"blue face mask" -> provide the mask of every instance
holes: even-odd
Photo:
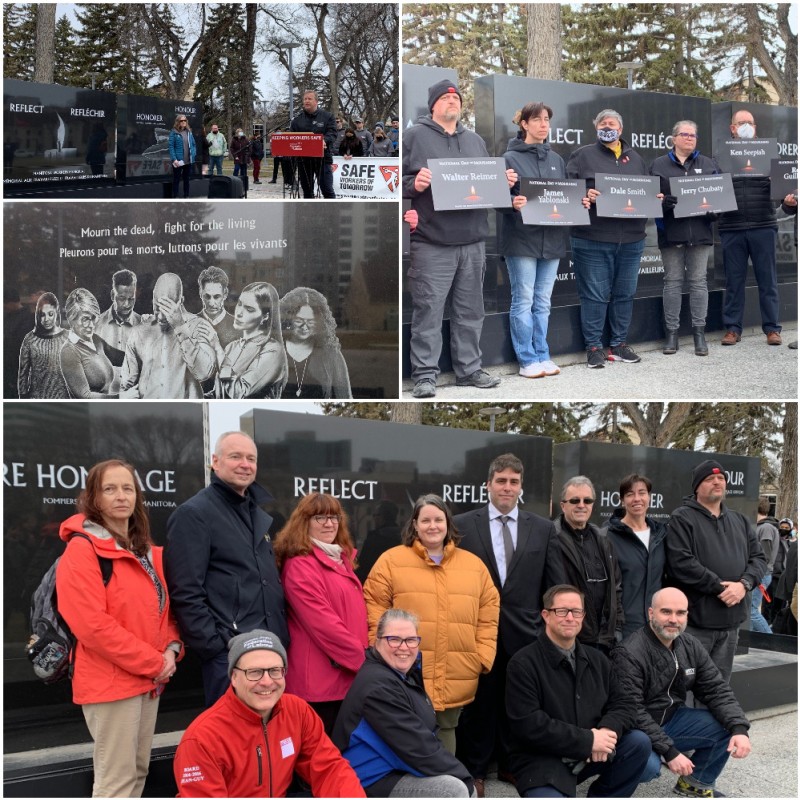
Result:
[[[616,142],[619,138],[619,130],[608,128],[602,128],[597,130],[597,137],[599,142],[606,144]]]

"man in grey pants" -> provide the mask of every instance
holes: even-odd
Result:
[[[442,342],[441,328],[446,301],[450,292],[450,346],[457,385],[491,389],[501,382],[481,369],[480,336],[484,319],[483,282],[485,271],[485,238],[489,234],[486,209],[435,212],[430,188],[431,172],[427,166],[428,159],[452,157],[489,157],[486,147],[481,137],[463,127],[459,120],[461,113],[461,96],[455,84],[445,79],[429,89],[428,107],[431,114],[419,118],[416,124],[406,131],[403,144],[403,196],[412,200],[412,209],[417,215],[417,225],[411,238],[411,265],[409,272],[412,306],[410,355],[415,398],[430,398],[435,396]],[[509,185],[513,186],[518,178],[513,170],[506,170]]]

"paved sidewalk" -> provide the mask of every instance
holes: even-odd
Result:
[[[435,401],[478,400],[488,404],[505,401],[621,400],[795,400],[798,396],[798,350],[788,349],[787,344],[798,339],[797,322],[784,324],[782,346],[769,346],[760,328],[745,329],[740,344],[723,347],[720,343],[723,331],[707,334],[709,356],[695,357],[691,336],[681,336],[678,354],[666,356],[661,353],[662,341],[638,343],[634,347],[643,360],[634,364],[614,362],[601,369],[587,369],[585,352],[558,356],[553,359],[562,369],[561,375],[536,379],[526,379],[519,376],[517,363],[485,368],[488,373],[501,377],[501,384],[493,389],[485,390],[468,387],[456,387],[454,373],[440,374]],[[403,380],[403,399],[411,399],[412,384],[410,380]]]
[[[728,797],[767,798],[798,798],[797,706],[791,705],[749,713],[752,724],[750,732],[753,748],[750,756],[742,760],[730,759],[717,784],[717,788]],[[677,778],[664,767],[656,780],[640,785],[633,796],[637,798],[659,798],[676,797],[671,793]],[[491,778],[486,781],[486,797],[519,797],[513,786]],[[578,797],[586,797],[591,781],[586,781],[578,787]]]

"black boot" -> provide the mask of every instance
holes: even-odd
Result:
[[[693,327],[692,331],[694,341],[695,355],[700,356],[708,356],[708,348],[704,334],[704,327]]]
[[[678,334],[678,330],[667,330],[667,334],[664,346],[662,350],[662,354],[674,354],[679,350]]]

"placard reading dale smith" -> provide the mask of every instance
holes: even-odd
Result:
[[[588,210],[581,203],[586,194],[586,182],[582,179],[575,180],[541,179],[520,177],[520,192],[529,200],[521,210],[523,224],[548,225],[588,225],[590,221]]]
[[[436,211],[510,207],[511,200],[504,158],[462,158],[428,159],[428,167],[431,171],[431,190],[433,194],[434,207]]]
[[[597,215],[604,217],[637,218],[660,218],[664,216],[661,201],[657,196],[660,191],[659,177],[595,173],[595,188],[601,193],[596,201]]]

